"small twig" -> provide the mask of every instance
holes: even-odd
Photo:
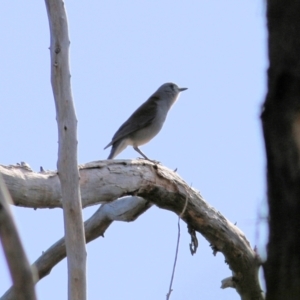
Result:
[[[175,257],[173,267],[170,284],[169,289],[169,290],[166,296],[166,300],[169,300],[172,290],[172,286],[174,277],[177,260],[178,254],[179,245],[180,237],[180,220],[182,217],[186,209],[188,201],[188,197],[186,197],[186,199],[184,207],[181,213],[178,218],[178,233],[176,249],[175,253]]]

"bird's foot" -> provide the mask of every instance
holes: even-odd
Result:
[[[140,160],[141,160],[141,159],[149,161],[155,164],[156,165],[158,165],[162,163],[156,160],[153,160],[148,158],[140,157],[136,158]]]

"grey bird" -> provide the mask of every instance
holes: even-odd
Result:
[[[154,94],[135,111],[121,126],[114,135],[111,142],[103,149],[105,149],[112,145],[112,148],[108,159],[113,159],[129,145],[130,145],[141,155],[147,160],[152,161],[137,147],[144,144],[145,144],[158,134],[164,123],[169,110],[178,98],[179,94],[188,88],[179,88],[175,83],[165,83],[156,90]]]

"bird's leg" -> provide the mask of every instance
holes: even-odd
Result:
[[[159,164],[159,162],[154,160],[149,159],[137,146],[133,146],[133,149],[138,152],[138,153],[144,157],[144,159],[145,159],[156,164]]]
[[[137,146],[135,146],[133,147],[135,151],[136,151],[141,155],[147,160],[151,161]]]

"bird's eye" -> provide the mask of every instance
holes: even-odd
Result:
[[[176,85],[172,84],[170,86],[172,90],[175,90],[175,86]]]

